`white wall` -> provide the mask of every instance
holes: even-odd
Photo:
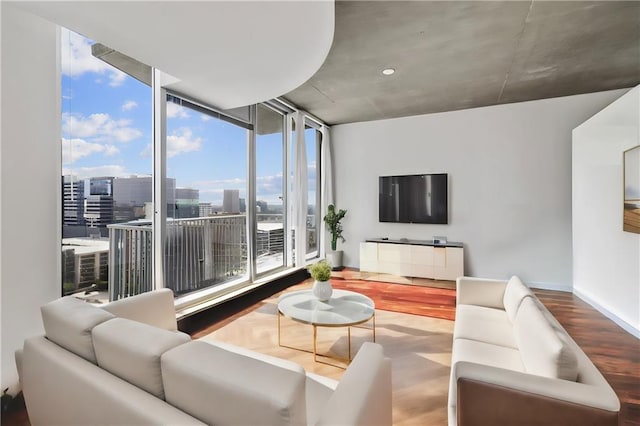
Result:
[[[60,120],[59,109],[60,99],[57,43],[59,39],[56,26],[1,2],[1,44],[2,72],[0,197],[1,201],[0,218],[1,247],[0,266],[1,312],[1,374],[2,388],[11,387],[10,393],[17,391],[17,376],[14,360],[14,351],[21,346],[25,337],[42,332],[39,306],[60,296],[60,249],[58,235],[60,231]]]
[[[515,273],[532,286],[571,290],[572,279],[571,194],[571,132],[573,128],[623,94],[625,90],[590,94],[387,120],[333,126],[334,171],[337,207],[349,210],[344,222],[346,242],[340,246],[345,252],[345,265],[359,267],[359,242],[372,237],[423,239],[444,235],[451,241],[462,241],[465,246],[465,274],[504,279]],[[450,217],[448,225],[402,224],[379,223],[378,218],[378,177],[383,175],[418,174],[443,171],[449,174]]]
[[[631,91],[585,122],[573,131],[573,253],[574,293],[594,305],[630,332],[640,337],[640,235],[623,231],[623,170],[622,165],[623,151],[640,144],[640,86]]]

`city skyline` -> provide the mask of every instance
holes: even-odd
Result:
[[[151,88],[92,56],[91,51],[91,40],[63,28],[61,43],[62,87],[62,175],[73,175],[81,179],[103,176],[123,177],[152,175],[151,142]],[[239,189],[241,198],[246,198],[247,154],[245,129],[169,102],[167,106],[167,176],[176,179],[176,187],[199,189],[200,202],[222,205],[224,189]],[[273,205],[281,204],[282,187],[282,151],[281,134],[258,135],[257,152],[257,199]],[[310,148],[308,168],[310,195],[314,196],[316,171],[315,150]]]

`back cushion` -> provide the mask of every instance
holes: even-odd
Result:
[[[115,317],[114,315],[88,303],[70,296],[55,300],[41,307],[41,313],[46,337],[53,342],[95,364],[96,358],[92,340],[91,331],[96,326]]]
[[[303,368],[292,362],[281,360],[275,364],[215,345],[200,341],[193,341],[166,352],[162,357],[162,371],[167,402],[187,413],[210,425],[299,425],[306,424],[306,404],[305,400],[306,376]]]
[[[515,320],[518,309],[524,298],[533,295],[532,291],[525,285],[522,282],[517,276],[513,276],[508,282],[506,286],[503,298],[503,302],[505,310],[510,321],[512,324]]]
[[[161,370],[161,355],[168,350],[190,341],[190,336],[181,332],[173,332],[135,321],[117,317],[94,328],[92,333],[98,365],[102,368],[159,398],[164,399],[164,389]]]
[[[156,290],[143,293],[111,302],[100,307],[120,318],[124,318],[148,324],[160,328],[172,331],[177,331],[177,324],[173,293],[171,289],[166,288],[164,289]]]
[[[571,347],[567,344],[560,331],[554,329],[537,306],[532,298],[527,297],[522,302],[517,314],[514,326],[515,337],[526,372],[537,375],[573,381],[577,380],[578,370],[577,358]]]

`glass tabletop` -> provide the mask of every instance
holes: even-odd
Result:
[[[278,308],[280,313],[297,321],[319,326],[332,327],[355,325],[365,322],[373,317],[375,305],[369,297],[352,291],[334,289],[330,300],[322,302],[314,296],[312,290],[304,290],[283,294],[278,301]]]

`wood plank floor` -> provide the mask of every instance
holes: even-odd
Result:
[[[569,293],[541,290],[535,290],[536,294],[585,352],[607,379],[616,392],[622,403],[620,424],[626,426],[640,426],[640,341],[625,331],[582,300]],[[407,383],[404,389],[394,394],[394,405],[402,401],[407,408],[398,419],[398,413],[394,413],[394,420],[398,424],[444,425],[440,404],[447,403],[442,394],[446,387],[436,386],[430,389],[425,383],[420,386]],[[192,334],[194,338],[201,337],[220,329],[233,321],[259,309],[274,309],[264,301],[216,323],[208,325]],[[2,414],[2,425],[29,425],[25,410],[21,409],[9,415]],[[411,371],[419,360],[414,357],[405,359],[400,374],[411,376]],[[393,342],[393,352],[400,353],[408,348],[413,350],[411,340]],[[317,373],[339,378],[341,370],[326,366],[318,367]],[[452,286],[439,282],[434,282],[434,286],[443,287]],[[387,289],[385,295],[389,299],[395,297]],[[433,369],[431,373],[440,376],[439,370]],[[433,359],[444,364],[446,359]],[[397,301],[401,304],[402,297],[398,294]],[[424,279],[419,285],[429,285]],[[437,380],[447,380],[444,375]],[[311,285],[309,281],[301,286]]]
[[[640,340],[625,331],[588,304],[576,296],[570,293],[544,290],[534,290],[538,297],[578,344],[609,382],[621,401],[621,424],[628,426],[640,426]]]

